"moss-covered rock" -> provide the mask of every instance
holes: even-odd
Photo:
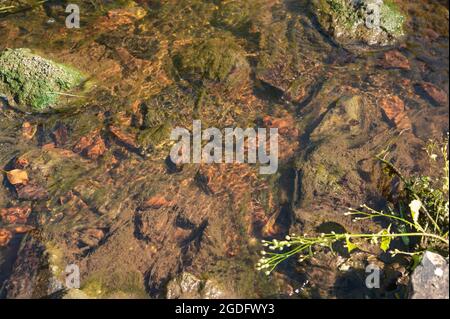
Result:
[[[57,108],[56,103],[61,95],[79,85],[83,81],[83,77],[81,73],[74,69],[51,61],[34,54],[29,49],[8,49],[0,54],[0,93],[6,95],[15,106],[23,111],[36,113],[45,112],[53,108]]]
[[[227,89],[231,91],[241,87],[244,83],[248,81],[250,69],[244,50],[230,37],[215,37],[189,46],[185,48],[175,57],[175,64],[181,76],[185,79],[192,82],[213,83],[220,83]]]
[[[313,11],[323,29],[333,36],[336,41],[345,46],[354,45],[385,46],[395,44],[404,34],[403,25],[405,21],[405,17],[392,0],[314,0],[311,2]],[[369,23],[373,14],[369,5],[379,6],[379,25]]]

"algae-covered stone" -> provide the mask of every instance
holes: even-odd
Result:
[[[191,45],[186,48],[175,57],[175,64],[183,78],[193,82],[200,81],[205,83],[209,82],[222,84],[226,89],[231,90],[241,87],[244,83],[248,81],[250,69],[244,50],[230,37],[218,37],[210,39]]]
[[[313,11],[317,17],[320,24],[324,30],[331,34],[338,43],[349,46],[356,45],[385,46],[395,44],[404,34],[403,26],[405,19],[403,14],[391,0],[314,0],[311,2]]]
[[[45,112],[52,108],[57,108],[57,101],[61,95],[79,85],[83,81],[83,77],[81,73],[71,68],[51,61],[34,54],[29,49],[7,49],[0,54],[0,93],[9,97],[10,103],[15,105],[19,109],[28,112],[35,112],[33,113]]]
[[[333,108],[326,114],[321,122],[311,134],[311,138],[322,138],[325,136],[335,136],[343,132],[350,133],[351,136],[361,133],[361,128],[365,120],[365,116],[363,110],[363,100],[361,96],[357,95],[350,97],[343,97],[338,100],[335,107]]]

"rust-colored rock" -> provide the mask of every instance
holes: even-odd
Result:
[[[447,104],[448,100],[448,96],[446,92],[432,84],[428,82],[422,82],[418,85],[420,93],[424,93],[426,97],[430,98],[433,102],[440,105],[444,105]]]
[[[381,62],[381,66],[385,68],[395,68],[407,70],[410,70],[411,67],[408,58],[403,55],[403,54],[396,50],[392,50],[385,53]]]
[[[90,134],[81,138],[74,148],[74,152],[79,153],[84,156],[88,158],[93,160],[97,159],[101,156],[106,152],[106,146],[103,140],[98,131],[95,131]]]
[[[172,206],[172,203],[162,196],[154,196],[145,202],[142,206],[143,209],[158,209],[162,207]]]
[[[95,26],[95,30],[99,31],[104,32],[112,31],[123,25],[131,24],[137,19],[141,18],[145,15],[145,11],[138,7],[134,8],[116,9],[111,10],[107,12],[105,16],[100,17],[96,22]]]
[[[95,159],[99,158],[102,155],[106,152],[106,146],[103,140],[100,136],[96,136],[94,139],[93,143],[89,147],[85,149],[85,154],[88,158]]]
[[[26,224],[29,216],[31,212],[31,207],[27,206],[23,207],[17,207],[5,208],[0,210],[0,214],[2,222],[6,224]]]
[[[379,104],[387,118],[399,129],[411,129],[411,124],[410,119],[406,113],[405,106],[404,102],[397,96],[391,96],[389,97],[385,97],[380,100]]]
[[[14,164],[14,167],[17,169],[22,169],[22,170],[26,168],[29,164],[29,162],[27,158],[23,157],[18,157],[20,158],[17,158]]]

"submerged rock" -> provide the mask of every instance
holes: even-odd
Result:
[[[312,139],[316,137],[320,138],[324,136],[334,136],[343,131],[346,131],[351,134],[356,135],[360,133],[361,131],[362,122],[364,121],[363,98],[358,95],[350,97],[345,96],[341,98],[336,102],[336,106],[325,115],[322,121],[316,128],[311,135]]]
[[[43,243],[32,236],[26,236],[23,240],[11,275],[7,281],[4,287],[7,299],[18,299],[45,298],[62,289],[62,284],[54,275],[51,270],[51,266],[49,259],[49,252]]]
[[[449,299],[449,265],[448,260],[437,254],[427,251],[424,255],[420,265],[416,268],[411,277],[412,292],[411,299]]]
[[[36,113],[45,112],[53,108],[57,108],[56,103],[61,95],[81,84],[83,77],[81,73],[69,67],[50,61],[32,53],[29,49],[7,49],[0,54],[0,95],[4,94],[8,97],[9,103],[23,111]]]
[[[416,85],[416,92],[428,99],[434,104],[432,105],[440,106],[444,106],[446,105],[448,100],[448,96],[446,92],[432,84],[427,82],[423,82]]]
[[[398,51],[396,50],[390,50],[392,51],[385,52],[383,58],[380,63],[380,67],[381,66],[387,69],[395,69],[410,70],[411,68],[410,62],[409,62],[408,58]]]
[[[404,16],[393,2],[389,0],[315,0],[311,2],[313,10],[317,17],[319,22],[323,29],[332,35],[337,42],[345,46],[359,45],[380,46],[385,46],[395,44],[404,34],[403,25],[405,20]]]
[[[167,286],[167,299],[219,299],[227,297],[228,293],[223,290],[218,284],[211,280],[202,280],[190,273],[184,272],[176,278],[169,282]]]
[[[204,84],[211,83],[219,83],[230,92],[240,88],[248,81],[250,72],[250,67],[245,55],[245,51],[230,37],[218,37],[203,41],[197,44],[191,45],[180,52],[175,58],[175,63],[181,76],[185,79],[192,82],[200,81]]]

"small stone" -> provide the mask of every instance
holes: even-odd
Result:
[[[229,293],[221,288],[214,280],[210,279],[206,280],[202,280],[192,274],[187,272],[184,272],[177,277],[169,282],[167,286],[167,299],[222,299],[229,295]]]
[[[192,274],[184,272],[176,278],[169,282],[167,286],[167,299],[186,299],[199,298],[201,284],[201,280]]]
[[[1,229],[0,227],[0,247],[3,247],[7,245],[11,239],[12,237],[12,233],[9,231],[5,229]]]
[[[1,209],[0,214],[2,222],[6,224],[24,224],[26,223],[31,212],[31,207],[27,206],[25,207],[14,207]]]
[[[384,54],[382,62],[381,60],[381,65],[385,68],[395,68],[407,70],[410,70],[410,63],[407,57],[406,58],[403,54],[396,50],[392,50],[385,53]]]
[[[384,97],[380,100],[379,105],[383,110],[386,116],[397,128],[402,129],[407,129],[411,128],[411,123],[406,113],[405,106],[404,102],[397,96],[392,96],[390,97]]]
[[[80,153],[81,155],[93,160],[97,159],[105,153],[107,149],[104,141],[100,135],[99,129],[94,131],[85,136],[82,137],[74,147],[73,150],[76,153]]]
[[[32,139],[37,131],[37,126],[30,124],[32,123],[26,122],[22,124],[22,135],[25,139],[30,140]]]
[[[449,299],[449,265],[447,260],[443,257],[437,254],[428,251],[425,252],[421,262],[417,268],[416,268],[411,276],[412,293],[411,296],[412,299]]]
[[[443,91],[443,90],[428,82],[423,82],[418,85],[419,91],[419,93],[424,93],[425,96],[429,98],[435,103],[439,105],[446,105],[448,101],[448,97],[447,93]]]
[[[222,299],[225,294],[225,293],[216,283],[211,280],[207,280],[204,285],[202,292],[203,292],[203,297],[206,299]]]
[[[84,153],[87,158],[94,159],[94,160],[98,158],[103,155],[106,151],[106,146],[103,140],[100,136],[96,136],[94,139],[92,144],[87,147],[84,151]]]

